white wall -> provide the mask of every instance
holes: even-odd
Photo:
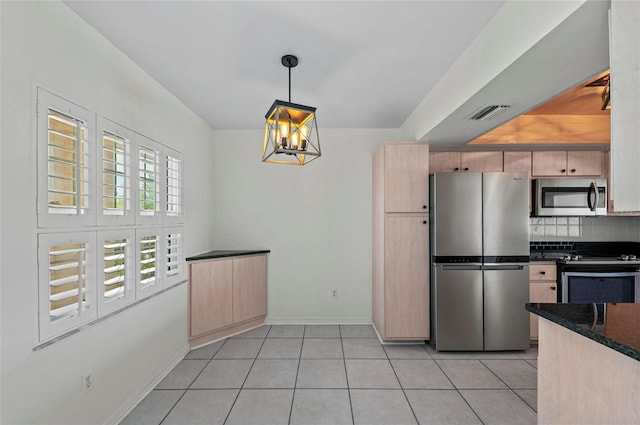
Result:
[[[188,350],[186,323],[186,284],[182,285],[39,351],[31,351],[37,343],[36,200],[36,144],[34,128],[34,88],[39,82],[59,95],[184,153],[185,167],[185,248],[187,254],[204,251],[212,246],[213,192],[202,188],[202,183],[213,180],[211,166],[213,133],[209,127],[63,4],[56,2],[0,2],[1,11],[2,117],[1,210],[2,364],[1,423],[79,424],[110,423],[118,420],[164,371]],[[80,375],[93,369],[94,388],[84,396],[81,390]]]
[[[260,162],[263,131],[217,131],[215,144],[213,189],[216,194],[215,217],[216,249],[265,248],[272,250],[268,260],[268,323],[371,323],[372,198],[372,154],[376,147],[385,141],[397,140],[398,130],[321,129],[319,135],[324,156],[302,167]],[[331,298],[332,289],[339,291],[336,299]]]
[[[536,217],[530,218],[530,240],[535,241],[589,241],[593,242],[606,241],[623,241],[640,242],[640,217],[630,216],[602,216],[598,217]]]

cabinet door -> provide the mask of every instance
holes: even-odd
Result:
[[[442,172],[456,172],[460,171],[460,152],[430,152],[429,157],[429,173]]]
[[[503,172],[503,155],[502,151],[491,151],[489,152],[462,152],[460,161],[461,165],[461,170],[464,172]]]
[[[266,264],[266,255],[247,257],[233,259],[233,322],[239,322],[251,319],[260,316],[266,315],[267,311],[267,287]]]
[[[601,151],[567,151],[567,168],[569,176],[605,176],[605,152]]]
[[[211,260],[190,264],[190,336],[196,336],[232,324],[232,260]]]
[[[385,284],[384,293],[385,323],[384,338],[405,338],[428,339],[429,333],[429,233],[427,215],[415,215],[417,216],[389,217],[385,218]]]
[[[427,143],[399,143],[385,145],[384,172],[384,182],[385,212],[428,212],[428,185],[429,163],[429,152]]]
[[[527,172],[531,177],[532,161],[532,156],[530,151],[523,152],[517,151],[504,151],[504,172]]]
[[[532,176],[565,176],[567,173],[567,151],[534,151],[532,154]]]
[[[530,281],[530,302],[549,303],[557,303],[557,285],[555,281]],[[530,333],[531,339],[538,339],[538,316],[530,313]]]

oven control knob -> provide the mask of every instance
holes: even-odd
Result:
[[[621,255],[620,259],[623,261],[628,261],[630,259],[628,255]]]
[[[629,255],[629,260],[631,261],[635,261],[637,259],[636,255]]]

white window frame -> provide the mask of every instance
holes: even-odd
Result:
[[[166,227],[164,230],[163,244],[164,243],[163,253],[164,259],[163,273],[165,281],[165,287],[168,287],[186,280],[186,270],[184,250],[184,227]],[[168,252],[171,247],[168,239],[171,234],[180,234],[178,242],[177,265],[178,266],[177,273],[169,274],[168,268],[169,264],[168,259],[169,255]]]
[[[93,167],[95,163],[95,142],[96,114],[53,94],[41,88],[38,88],[37,101],[37,152],[38,162],[37,177],[38,185],[37,212],[38,217],[37,221],[39,227],[72,227],[87,226],[95,224],[96,218],[96,191]],[[87,169],[88,173],[87,204],[84,212],[80,214],[78,206],[75,213],[49,213],[48,196],[49,189],[48,178],[49,171],[48,151],[48,114],[50,108],[62,114],[67,115],[83,122],[87,129]]]
[[[132,181],[136,181],[133,185],[132,198],[134,205],[134,210],[136,213],[136,224],[140,225],[159,224],[163,222],[165,206],[165,172],[163,149],[162,145],[150,139],[137,134],[134,153],[133,155],[135,163],[133,169],[135,170]],[[155,151],[156,158],[155,165],[155,208],[153,212],[144,212],[140,206],[140,174],[142,171],[140,165],[140,153],[142,149],[147,149]]]
[[[97,203],[97,221],[98,225],[131,225],[135,223],[135,215],[133,201],[134,192],[133,187],[138,178],[132,173],[136,168],[133,159],[133,142],[136,136],[134,132],[118,124],[103,117],[98,116],[97,121],[95,178],[97,189],[96,193]],[[125,207],[122,214],[105,214],[103,203],[103,192],[104,188],[103,171],[103,143],[104,131],[124,139],[125,143],[124,149],[125,177]]]
[[[134,230],[119,229],[110,231],[101,231],[97,233],[97,252],[96,265],[95,269],[97,274],[96,278],[96,282],[98,298],[98,315],[103,316],[112,312],[118,310],[135,301],[136,255],[137,250],[136,239]],[[116,240],[119,239],[127,239],[127,248],[125,252],[125,267],[124,292],[122,297],[114,300],[108,300],[105,296],[104,290],[105,282],[104,263],[105,253],[104,246],[106,241]]]
[[[184,217],[184,162],[182,154],[166,147],[163,154],[165,189],[163,193],[164,199],[164,203],[165,224],[176,224],[183,223]],[[178,161],[179,166],[177,171],[171,170],[168,165],[170,158]],[[178,212],[169,211],[172,204],[176,203],[175,197],[177,197],[177,202]],[[177,179],[177,186],[169,184],[171,179]],[[175,176],[170,176],[174,172],[178,174]],[[169,202],[171,198],[175,202]]]
[[[95,259],[96,237],[95,232],[67,232],[63,233],[56,233],[40,234],[38,240],[39,298],[39,337],[41,341],[50,339],[69,331],[95,319],[97,315],[97,308],[95,274]],[[77,315],[64,318],[54,322],[50,321],[50,246],[72,244],[85,243],[85,289],[89,306],[87,310],[80,309]]]
[[[165,247],[164,238],[164,230],[161,228],[140,228],[136,230],[135,268],[136,298],[137,300],[148,297],[164,288],[164,269],[165,265],[164,254]],[[155,259],[155,283],[150,285],[143,285],[141,277],[142,268],[141,259],[141,244],[143,237],[156,236]]]

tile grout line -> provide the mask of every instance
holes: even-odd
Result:
[[[191,386],[213,359],[213,358],[222,347],[226,344],[227,340],[225,340],[221,345],[213,354],[211,358],[210,358],[202,369],[191,382],[183,391],[182,395],[178,399],[164,416],[158,424],[161,425],[167,418],[177,405],[183,398],[188,390],[189,390]],[[188,354],[180,361],[183,362]],[[195,360],[200,360],[198,359],[192,359]]]
[[[465,397],[461,393],[459,388],[455,385],[451,379],[442,368],[437,359],[433,358],[434,361],[443,374],[451,384],[454,389],[462,399],[465,403],[471,410],[476,417],[477,417],[481,424],[485,425],[484,421],[482,420],[478,414],[469,403]]]
[[[238,399],[240,394],[244,388],[244,386],[254,366],[258,356],[267,338],[269,333],[271,332],[272,326],[270,325],[269,329],[267,333],[263,339],[259,349],[256,354],[244,380],[243,381],[233,402],[223,422],[223,425],[226,424],[233,409]]]
[[[384,347],[382,345],[382,349],[393,372],[397,380],[403,395],[417,424],[421,423],[418,419],[413,407],[410,402],[403,386],[397,374],[389,356]],[[426,348],[425,351],[426,353]]]
[[[516,391],[517,390],[513,388],[509,385],[503,380],[481,360],[478,360],[492,373],[502,382],[506,385],[509,390],[515,394],[518,398],[522,400],[525,405],[533,410],[537,418],[537,409],[535,409],[526,402]],[[533,369],[536,369],[536,388],[533,388],[537,391],[537,367]],[[534,366],[530,364],[524,359],[520,359],[523,361],[533,368],[533,367]]]
[[[356,425],[355,424],[355,419],[354,415],[351,394],[351,390],[348,375],[346,363],[346,358],[344,350],[342,331],[341,325],[338,325],[339,337],[342,354],[343,364],[345,373],[345,377],[347,388],[347,392],[349,400],[349,405],[351,414],[352,424]]]
[[[297,384],[301,362],[302,348],[304,344],[304,336],[306,332],[306,325],[305,323],[303,330],[300,347],[298,358],[298,363],[296,372],[296,376],[294,381],[292,399],[289,413],[288,424],[291,424],[291,420],[293,408],[293,406],[295,399]]]

